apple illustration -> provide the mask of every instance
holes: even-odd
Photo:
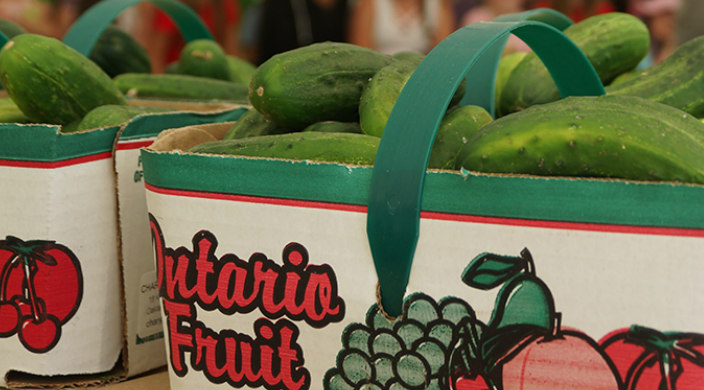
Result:
[[[619,374],[624,390],[654,389],[677,390],[685,390],[704,389],[704,334],[680,332],[662,332],[642,326],[634,325],[629,328],[618,329],[605,336],[598,342],[614,363]]]
[[[616,367],[600,349],[598,343],[579,330],[562,328],[561,323],[561,314],[555,310],[554,300],[548,286],[535,274],[535,264],[529,251],[525,248],[518,257],[484,253],[474,258],[462,274],[462,281],[470,287],[487,290],[500,286],[490,320],[482,332],[461,332],[460,341],[453,352],[461,357],[454,360],[451,369],[451,385],[453,389],[514,390],[553,389],[605,389],[619,390],[619,382]]]
[[[37,353],[47,352],[55,346],[61,336],[61,326],[71,319],[77,310],[82,297],[83,283],[81,270],[79,261],[70,249],[53,241],[37,240],[24,241],[12,236],[7,236],[5,240],[0,240],[0,337],[9,337],[17,333],[21,342],[29,351]]]

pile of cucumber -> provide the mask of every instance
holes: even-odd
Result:
[[[28,33],[8,20],[0,20],[0,30],[10,39],[0,50],[0,81],[7,96],[0,97],[0,123],[36,123],[61,125],[61,131],[65,133],[119,125],[140,114],[176,110],[169,102],[190,100],[247,104],[248,82],[255,67],[244,60],[226,55],[214,40],[198,40],[187,43],[181,54],[179,72],[172,74],[154,74],[147,51],[135,39],[114,24],[104,29],[88,58],[57,39],[37,34]],[[155,103],[140,105],[132,98],[151,99],[165,102],[162,106]],[[220,79],[212,76],[219,70]]]
[[[507,55],[501,58],[496,81],[495,119],[481,107],[457,104],[466,92],[462,87],[457,91],[439,127],[430,157],[429,168],[496,173],[615,178],[650,181],[671,181],[704,184],[704,102],[701,92],[704,88],[704,37],[687,42],[665,61],[643,72],[635,70],[650,49],[650,35],[645,23],[630,14],[614,12],[590,17],[567,28],[564,33],[587,55],[608,93],[598,97],[571,97],[562,99],[548,71],[534,53]],[[390,56],[348,44],[325,42],[279,54],[257,68],[251,79],[248,99],[253,108],[235,124],[223,140],[193,147],[192,152],[349,162],[349,151],[357,151],[360,162],[373,160],[370,137],[381,137],[391,110],[403,87],[424,56],[406,53]],[[307,132],[319,132],[326,142],[311,141],[317,137]],[[341,155],[336,160],[335,148]]]
[[[147,53],[129,35],[112,26],[104,32],[89,59],[56,39],[18,31],[0,51],[0,79],[9,97],[0,99],[0,122],[59,124],[66,133],[120,124],[141,113],[168,110],[163,107],[130,105],[130,99],[221,101],[250,105],[250,110],[234,123],[222,140],[196,146],[188,151],[193,152],[372,165],[391,110],[407,81],[424,58],[420,53],[399,53],[392,56],[351,44],[336,42],[317,43],[275,55],[258,67],[224,52],[216,42],[209,40],[188,41],[178,61],[161,74],[152,73]],[[634,180],[704,183],[704,97],[704,37],[696,38],[682,45],[662,63],[641,71],[635,70],[650,48],[650,33],[643,22],[632,15],[617,12],[592,16],[563,31],[585,53],[606,88],[606,95],[597,97],[572,97],[562,99],[547,69],[533,52],[502,56],[495,81],[495,114],[477,106],[460,104],[466,91],[464,83],[457,89],[439,126],[429,161],[429,168],[495,173],[618,178]]]

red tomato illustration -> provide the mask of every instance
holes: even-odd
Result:
[[[616,367],[625,390],[665,389],[670,390],[685,390],[704,389],[704,334],[677,332],[660,332],[656,330],[640,326],[634,326],[630,328],[618,329],[605,336],[599,343],[603,349],[610,357]]]

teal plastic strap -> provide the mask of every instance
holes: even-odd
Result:
[[[124,10],[143,1],[148,1],[166,13],[178,27],[185,42],[189,42],[198,39],[208,39],[213,40],[213,36],[196,13],[184,4],[176,0],[103,0],[90,8],[80,16],[78,20],[74,23],[64,37],[62,42],[88,57],[103,30]]]
[[[4,33],[0,32],[0,48],[2,48],[9,40],[9,39]]]
[[[488,77],[496,72],[496,61],[478,61],[496,42],[504,42],[509,34],[516,35],[530,46],[547,67],[562,96],[595,96],[604,94],[604,88],[594,68],[579,48],[559,30],[545,23],[533,21],[476,22],[458,30],[437,45],[419,65],[408,81],[391,112],[380,143],[371,180],[367,222],[367,234],[379,281],[382,306],[392,317],[400,314],[418,238],[423,183],[430,153],[437,130],[453,94],[464,77]],[[493,90],[484,90],[479,98],[486,103],[493,100]]]
[[[485,69],[494,69],[493,74],[486,74],[485,77],[467,77],[465,80],[466,91],[471,91],[471,93],[466,93],[461,101],[460,105],[474,105],[481,106],[495,118],[495,103],[494,99],[485,99],[485,97],[494,93],[497,67],[498,63],[510,34],[506,34],[503,38],[497,39],[493,45],[487,48],[478,61],[486,65],[477,65]],[[552,9],[544,8],[539,8],[522,12],[503,15],[496,18],[492,21],[502,22],[537,21],[545,23],[561,31],[574,24],[568,17],[561,13]]]

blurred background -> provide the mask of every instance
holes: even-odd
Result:
[[[415,51],[426,53],[438,42],[457,29],[470,23],[488,20],[502,14],[543,7],[553,8],[563,13],[576,22],[595,14],[610,12],[626,12],[641,18],[649,27],[651,35],[651,50],[642,67],[658,63],[668,56],[679,44],[704,33],[704,1],[700,0],[461,0],[180,0],[197,12],[226,52],[257,65],[277,53],[319,41],[336,41],[349,42],[391,54],[403,51]],[[184,43],[177,29],[168,17],[148,2],[142,2],[122,13],[115,23],[130,34],[147,49],[151,57],[154,73],[160,73],[177,58]],[[88,8],[95,4],[97,0],[0,0],[0,17],[18,24],[28,32],[61,38],[76,19]],[[506,51],[528,51],[526,47],[519,39],[512,39]]]

